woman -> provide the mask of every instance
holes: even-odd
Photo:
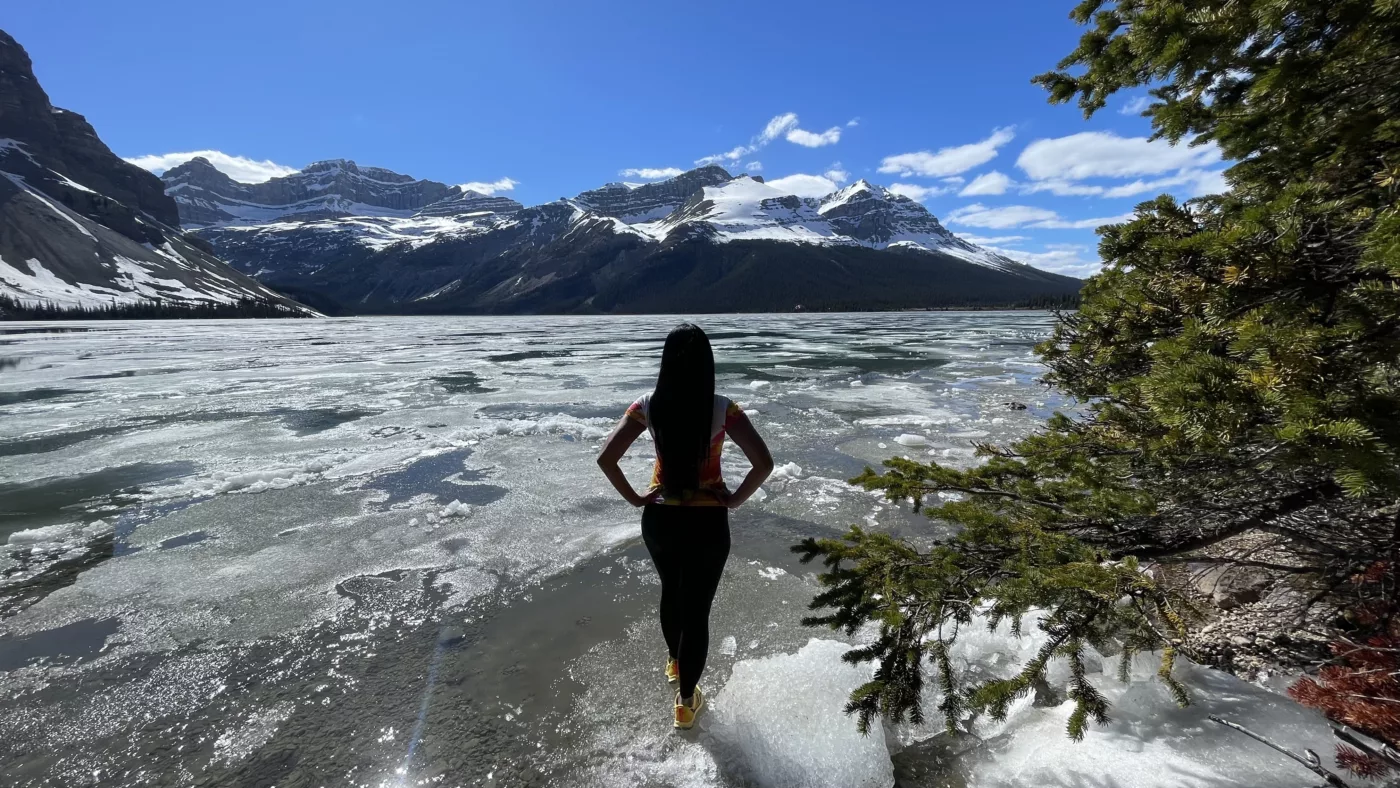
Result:
[[[771,473],[774,463],[764,442],[736,403],[715,394],[715,364],[708,338],[699,327],[686,323],[675,328],[666,339],[655,390],[634,402],[604,443],[597,463],[618,492],[633,506],[643,506],[642,535],[662,582],[660,620],[669,655],[665,668],[667,680],[678,684],[674,713],[675,728],[689,729],[703,706],[703,696],[697,685],[708,653],[708,616],[730,548],[728,512],[748,499]],[[617,462],[644,429],[650,432],[658,452],[649,489],[643,494],[636,493]],[[726,433],[744,452],[753,467],[733,493],[726,488],[719,465]]]

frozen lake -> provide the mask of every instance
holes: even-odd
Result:
[[[748,409],[781,467],[757,498],[732,515],[733,553],[714,610],[711,665],[702,681],[713,707],[694,733],[672,733],[654,606],[659,587],[639,538],[638,513],[617,498],[593,462],[599,442],[630,402],[650,388],[671,318],[401,318],[274,321],[0,324],[0,769],[14,786],[259,785],[892,785],[896,766],[905,785],[944,785],[948,778],[927,767],[911,779],[906,746],[938,732],[904,728],[861,739],[839,707],[862,671],[840,665],[840,636],[799,626],[817,583],[786,549],[804,536],[837,534],[855,523],[917,537],[938,536],[938,528],[842,481],[896,453],[969,464],[974,441],[1005,441],[1028,432],[1062,403],[1040,384],[1032,345],[1050,331],[1047,313],[913,313],[704,317],[718,360],[718,389]],[[1202,736],[1211,710],[1323,751],[1331,749],[1318,719],[1260,688],[1201,671],[1200,682],[1223,682],[1230,704],[1173,710],[1149,680],[1114,686],[1122,717],[1076,746],[1062,741],[1064,708],[1027,701],[1006,724],[978,730],[991,744],[946,768],[965,784],[1229,785],[1246,776],[1306,781],[1307,772],[1255,745]],[[969,671],[998,672],[1036,646],[1001,632],[969,637],[963,648]],[[1115,772],[1105,754],[1134,741],[1156,772]],[[639,486],[649,473],[652,445],[640,440],[623,464]],[[733,484],[747,467],[730,444],[724,469]]]

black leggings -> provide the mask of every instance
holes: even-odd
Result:
[[[660,621],[669,654],[679,662],[679,690],[682,698],[691,697],[705,664],[709,645],[709,613],[726,561],[730,546],[727,508],[719,506],[684,506],[649,504],[644,509],[642,520],[643,539],[661,578]]]

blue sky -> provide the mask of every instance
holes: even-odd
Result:
[[[748,169],[797,194],[814,195],[861,177],[919,199],[953,231],[1045,268],[1083,276],[1098,268],[1092,226],[1164,191],[1183,198],[1223,188],[1217,151],[1145,142],[1150,125],[1131,111],[1138,96],[1124,96],[1088,122],[1075,106],[1051,106],[1030,79],[1073,49],[1080,30],[1066,18],[1074,0],[839,2],[361,2],[357,0],[214,3],[89,1],[12,3],[2,24],[32,55],[37,75],[55,104],[85,114],[114,152],[157,169],[195,151],[218,151],[229,174],[247,181],[335,157],[449,183],[472,184],[534,205],[615,180],[641,181],[714,158],[735,174]]]

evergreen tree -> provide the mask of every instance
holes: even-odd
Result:
[[[289,318],[310,317],[307,313],[282,303],[261,299],[243,298],[231,303],[213,302],[186,303],[170,301],[141,301],[119,304],[114,302],[101,305],[65,307],[48,302],[31,303],[0,293],[0,321],[17,320],[178,319]]]
[[[854,630],[872,622],[880,634],[846,658],[878,663],[873,679],[854,693],[848,707],[864,730],[876,716],[921,721],[922,666],[938,678],[941,714],[950,730],[970,713],[1004,717],[1011,703],[1043,679],[1050,659],[1069,660],[1074,708],[1067,733],[1076,739],[1110,712],[1103,697],[1082,676],[1085,645],[1122,647],[1123,669],[1134,652],[1161,650],[1161,678],[1185,704],[1186,691],[1172,677],[1173,659],[1187,647],[1194,612],[1143,569],[1146,562],[1173,561],[1246,532],[1272,535],[1286,559],[1270,565],[1314,589],[1310,604],[1343,604],[1351,611],[1392,611],[1396,582],[1355,584],[1358,574],[1395,571],[1400,538],[1400,107],[1400,0],[1084,0],[1070,15],[1088,30],[1057,70],[1035,78],[1056,104],[1076,100],[1088,117],[1124,88],[1150,87],[1154,136],[1182,144],[1216,143],[1231,162],[1228,193],[1180,203],[1166,196],[1138,205],[1132,221],[1099,229],[1104,271],[1087,282],[1077,311],[1065,315],[1038,351],[1049,370],[1046,380],[1083,404],[1078,415],[1055,415],[1038,433],[1008,446],[978,446],[984,463],[968,471],[897,458],[852,480],[956,526],[956,536],[922,547],[855,527],[844,538],[808,540],[793,549],[826,565],[810,623]],[[1015,623],[1037,609],[1049,642],[1014,678],[964,686],[946,657],[950,645],[977,616]],[[1387,614],[1347,616],[1359,642],[1395,624]]]

